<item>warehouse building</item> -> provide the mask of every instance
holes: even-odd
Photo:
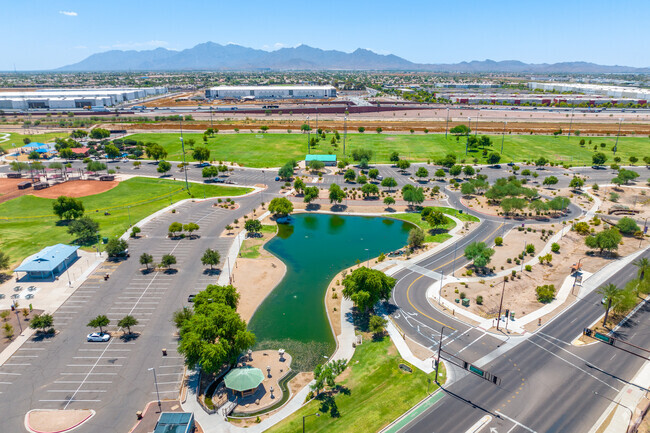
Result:
[[[41,89],[33,91],[0,92],[0,109],[14,109],[18,110],[35,109],[77,109],[91,107],[111,107],[121,103],[167,93],[167,87],[151,87],[147,88],[109,88],[87,89]]]
[[[559,83],[549,82],[545,83],[539,82],[529,82],[528,87],[533,90],[537,89],[546,91],[563,92],[572,92],[581,93],[589,95],[599,95],[617,98],[638,99],[645,100],[650,99],[650,89],[644,89],[636,87],[611,86],[592,84],[568,83]]]
[[[310,99],[314,98],[319,99],[336,98],[336,89],[332,86],[220,86],[210,88],[205,91],[205,95],[207,99],[303,99]]]

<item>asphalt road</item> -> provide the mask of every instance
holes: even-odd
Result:
[[[573,346],[569,343],[581,334],[583,328],[590,325],[602,315],[603,311],[599,294],[592,292],[544,327],[483,367],[502,379],[499,387],[471,374],[464,374],[460,380],[445,389],[445,397],[401,431],[405,433],[465,432],[486,415],[493,418],[481,431],[500,432],[587,432],[610,403],[605,397],[614,399],[623,386],[629,382],[643,364],[643,360],[605,344],[596,343],[580,347]],[[650,335],[647,331],[650,320],[650,307],[646,304],[618,333],[618,337],[641,347],[650,347]],[[629,265],[606,281],[622,287],[631,279],[637,269]],[[635,384],[646,389],[648,384]]]

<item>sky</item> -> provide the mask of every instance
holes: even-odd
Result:
[[[650,67],[648,19],[650,15],[650,1],[644,0],[445,0],[400,1],[368,0],[295,1],[291,0],[241,0],[237,1],[215,0],[115,0],[107,1],[85,0],[1,0],[3,40],[0,44],[0,70],[46,70],[77,62],[94,53],[110,50],[143,50],[161,47],[180,51],[203,42],[232,43],[254,48],[270,50],[304,44],[323,49],[334,49],[349,52],[361,47],[382,54],[394,54],[417,63],[452,63],[475,60],[519,60],[529,63],[551,63],[567,61],[585,61],[608,65]]]

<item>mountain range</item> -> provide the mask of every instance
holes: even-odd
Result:
[[[94,54],[77,63],[61,67],[57,71],[180,71],[184,70],[207,71],[286,70],[301,70],[396,71],[463,72],[467,73],[484,72],[528,73],[650,73],[650,68],[639,68],[624,66],[608,66],[585,62],[574,62],[530,64],[514,60],[498,61],[489,60],[465,62],[450,64],[425,64],[415,63],[394,55],[384,55],[360,48],[350,53],[334,50],[324,50],[304,45],[292,48],[282,48],[271,52],[232,44],[223,45],[212,42],[207,42],[179,51],[157,48],[152,50],[134,51],[113,50]]]

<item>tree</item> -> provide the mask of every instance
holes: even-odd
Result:
[[[387,324],[387,320],[380,316],[376,315],[372,315],[369,320],[369,329],[373,334],[377,335],[381,335],[385,332],[385,328]]]
[[[85,243],[94,242],[97,238],[99,224],[95,221],[88,217],[81,217],[81,218],[73,220],[70,224],[68,228],[68,233],[77,237],[76,240],[81,243]]]
[[[394,151],[390,153],[389,160],[392,162],[396,162],[400,160],[399,155],[400,154],[396,151]]]
[[[483,135],[479,140],[479,145],[483,148],[492,146],[492,141],[489,136]]]
[[[324,162],[317,160],[312,160],[310,161],[309,162],[309,167],[311,171],[318,171],[322,170],[325,166]]]
[[[611,227],[613,228],[603,230],[594,236],[594,235],[589,236],[585,238],[585,243],[587,247],[595,249],[597,248],[601,254],[605,250],[609,252],[618,249],[619,244],[622,240],[622,236],[616,227]]]
[[[406,184],[402,189],[402,196],[411,206],[415,204],[421,204],[424,200],[424,193],[422,188],[417,188],[411,184]]]
[[[169,171],[171,170],[171,163],[170,163],[166,161],[162,160],[158,163],[157,172],[163,174],[165,174]]]
[[[449,168],[449,174],[454,177],[458,176],[461,174],[462,170],[462,166],[458,165],[455,165]]]
[[[447,223],[447,219],[443,213],[439,211],[433,211],[426,217],[426,221],[430,224],[429,225],[435,228],[441,226],[445,225]]]
[[[397,184],[396,180],[392,177],[386,177],[381,181],[381,185],[382,187],[386,187],[389,189],[389,193],[392,187],[393,188],[397,186]]]
[[[258,233],[262,230],[262,225],[260,221],[256,219],[247,219],[244,225],[246,231],[249,232],[254,233]]]
[[[356,179],[356,182],[362,185],[364,185],[368,182],[366,176],[362,174],[359,174]]]
[[[182,325],[179,330],[180,339],[177,351],[185,357],[185,363],[190,369],[200,366],[202,371],[209,374],[218,372],[226,364],[234,363],[240,354],[255,344],[255,335],[246,330],[246,323],[232,307],[222,302],[208,302],[197,308],[195,304],[194,314],[187,313],[180,317]],[[202,291],[198,293],[197,298],[201,296]]]
[[[10,256],[5,252],[4,251],[0,251],[0,270],[5,270],[9,268],[10,264]]]
[[[344,174],[344,180],[348,182],[354,182],[355,177],[356,179],[356,174],[354,170],[352,169],[348,169]]]
[[[444,178],[445,176],[445,171],[442,169],[437,169],[434,174],[435,177],[438,178]]]
[[[29,160],[33,161],[37,161],[40,159],[40,155],[37,151],[33,151],[29,153],[28,158]]]
[[[369,161],[372,160],[373,152],[372,150],[368,149],[358,148],[356,148],[352,150],[352,157],[354,161],[360,161],[363,159],[365,159]]]
[[[212,303],[219,303],[224,304],[236,311],[240,299],[240,295],[235,287],[231,285],[224,286],[218,285],[208,285],[205,289],[199,292],[194,299],[194,307],[196,311],[200,311],[205,306]]]
[[[364,133],[365,131],[365,127],[360,126],[359,128],[358,126],[358,132],[360,133]]]
[[[546,177],[543,182],[543,185],[554,185],[558,183],[558,178],[555,176],[551,176],[553,175]]]
[[[145,153],[147,157],[155,159],[157,161],[163,159],[167,157],[167,152],[161,145],[154,143],[148,142],[145,146]]]
[[[379,193],[379,189],[377,185],[371,183],[367,183],[362,186],[361,190],[365,198],[366,197],[372,195],[378,195]]]
[[[52,204],[54,214],[58,216],[61,220],[69,220],[76,219],[84,215],[84,206],[82,201],[78,199],[70,197],[64,196],[59,196]]]
[[[602,287],[598,291],[598,293],[603,296],[604,301],[603,306],[605,307],[606,311],[603,322],[603,326],[606,326],[608,315],[611,308],[616,306],[621,300],[622,291],[618,289],[616,285],[610,283]]]
[[[287,198],[283,197],[277,197],[272,199],[267,209],[277,217],[285,217],[293,212],[293,206],[291,202]]]
[[[535,161],[535,165],[539,167],[541,167],[545,166],[549,162],[547,158],[543,157],[540,157]]]
[[[168,229],[169,236],[171,237],[175,237],[177,233],[178,233],[182,232],[183,228],[182,224],[178,222],[175,222],[171,223]]]
[[[410,166],[411,165],[409,161],[400,159],[402,160],[400,160],[396,162],[396,166],[402,171],[403,171],[407,170]]]
[[[508,197],[510,198],[505,198],[501,201],[500,206],[507,215],[513,210],[523,210],[527,203],[525,199],[514,197]]]
[[[597,152],[592,155],[592,164],[595,166],[600,166],[604,165],[607,160],[607,156],[603,153],[601,152]]]
[[[376,180],[379,175],[379,170],[375,168],[376,169],[370,169],[368,172],[368,177],[374,180]]]
[[[125,253],[128,248],[128,244],[125,240],[118,238],[110,238],[106,245],[105,250],[109,257],[116,257],[121,255]]]
[[[344,287],[342,292],[345,298],[352,300],[357,307],[362,313],[366,312],[381,300],[388,300],[396,283],[396,280],[380,271],[370,269],[366,267],[361,267],[356,269],[345,277],[342,282]]]
[[[97,139],[101,139],[110,137],[110,133],[108,130],[101,128],[93,128],[90,133],[90,137],[97,140]]]
[[[331,204],[333,203],[337,203],[337,204],[341,203],[344,198],[345,200],[346,194],[342,189],[341,189],[339,185],[333,183],[333,184],[330,185],[329,190],[329,199]]]
[[[494,241],[495,241],[495,246],[502,246],[503,244],[503,238],[501,237],[496,237]]]
[[[127,328],[128,332],[128,334],[131,334],[131,326],[135,326],[139,323],[137,319],[131,315],[126,315],[126,316],[119,320],[117,324],[120,328]]]
[[[89,162],[88,162],[86,167],[87,171],[92,172],[98,172],[106,169],[107,168],[106,164],[103,163],[98,161],[91,161]]]
[[[304,181],[300,178],[296,178],[293,185],[295,190],[299,193],[302,193],[306,185],[305,185]]]
[[[569,207],[570,202],[569,198],[565,197],[557,196],[551,200],[547,202],[548,207],[552,210],[557,211],[562,211]]]
[[[389,196],[388,196],[384,198],[383,203],[389,207],[394,204],[395,204],[395,200],[393,197]]]
[[[205,161],[209,161],[210,159],[210,150],[206,147],[195,147],[192,152],[192,157],[193,159],[202,163]]]
[[[289,179],[293,176],[294,172],[294,167],[292,162],[288,162],[280,168],[278,172],[278,176],[283,179]]]
[[[468,177],[472,176],[475,174],[475,170],[472,166],[468,165],[467,165],[463,167],[463,173]],[[523,172],[522,173],[523,175]]]
[[[172,265],[177,263],[176,257],[174,255],[170,254],[166,254],[162,256],[161,263],[160,262],[161,267],[165,267],[165,268],[169,269]]]
[[[417,177],[424,178],[428,177],[429,173],[427,169],[424,167],[419,167],[415,174]]]
[[[190,239],[193,237],[193,232],[197,231],[201,228],[200,227],[198,224],[191,222],[190,223],[183,225],[183,230],[187,232],[188,232]]]
[[[478,268],[483,268],[488,265],[495,250],[488,248],[484,242],[473,242],[465,248],[464,253],[465,257],[469,260],[472,260],[475,267]]]
[[[458,125],[453,127],[448,131],[452,134],[457,135],[465,135],[469,134],[470,130],[469,126],[463,125]]]
[[[220,255],[218,251],[209,248],[205,250],[205,251],[201,259],[201,263],[205,266],[205,265],[209,265],[211,270],[212,270],[214,266],[218,265],[220,261]]]
[[[107,157],[111,159],[115,159],[119,157],[120,155],[120,150],[115,146],[111,144],[104,146],[104,150],[105,152]]]
[[[634,156],[631,156],[629,159],[630,163],[633,165],[639,160],[638,157]]]
[[[576,176],[574,176],[571,180],[568,186],[574,189],[580,189],[583,185],[584,187],[584,181],[583,179]]]
[[[152,255],[149,254],[145,252],[145,253],[142,254],[139,259],[140,264],[145,265],[147,270],[149,269],[149,264],[153,263],[153,259]]]
[[[74,158],[75,157],[75,153],[69,148],[67,147],[63,147],[59,152],[59,156],[65,160],[69,160]]]
[[[317,396],[320,394],[320,390],[330,387],[331,388],[335,386],[335,381],[336,377],[345,370],[347,364],[346,360],[339,359],[330,362],[324,365],[317,365],[314,370],[314,383],[310,387],[312,391],[314,391]]]
[[[619,231],[624,235],[632,235],[641,230],[640,229],[635,220],[629,217],[622,217],[616,225]]]
[[[319,194],[319,188],[315,186],[310,186],[312,187],[305,187],[304,190],[304,197],[303,201],[308,204],[312,202],[314,200],[318,198]]]
[[[469,182],[463,182],[461,186],[461,193],[464,195],[470,195],[475,194],[476,190],[473,184]]]
[[[44,331],[49,328],[52,328],[53,324],[53,316],[49,314],[40,314],[42,315],[37,315],[32,318],[30,322],[30,328],[35,329],[40,332]]]
[[[552,302],[555,297],[555,292],[556,290],[553,284],[549,285],[537,286],[536,290],[537,300],[541,303],[548,303]]]
[[[105,315],[98,315],[87,324],[88,327],[97,328],[101,331],[99,332],[103,334],[103,327],[108,326],[110,323],[110,319]]]
[[[501,158],[501,156],[500,154],[496,152],[493,152],[489,154],[486,161],[488,164],[493,165],[498,164]]]
[[[626,185],[630,180],[633,180],[640,176],[637,172],[630,170],[624,169],[620,169],[617,177],[623,181]]]
[[[408,244],[412,249],[417,248],[423,245],[425,241],[426,236],[424,230],[419,227],[413,227],[409,232],[408,241],[407,239]]]
[[[551,246],[551,251],[555,253],[559,253],[560,249],[560,245],[559,244],[554,242]]]
[[[638,277],[642,283],[645,279],[646,272],[650,271],[650,260],[647,258],[643,257],[633,262],[633,266],[637,267],[637,271]]]
[[[211,166],[205,167],[202,170],[202,177],[207,178],[213,178],[219,175],[219,171],[218,167],[210,165]]]

